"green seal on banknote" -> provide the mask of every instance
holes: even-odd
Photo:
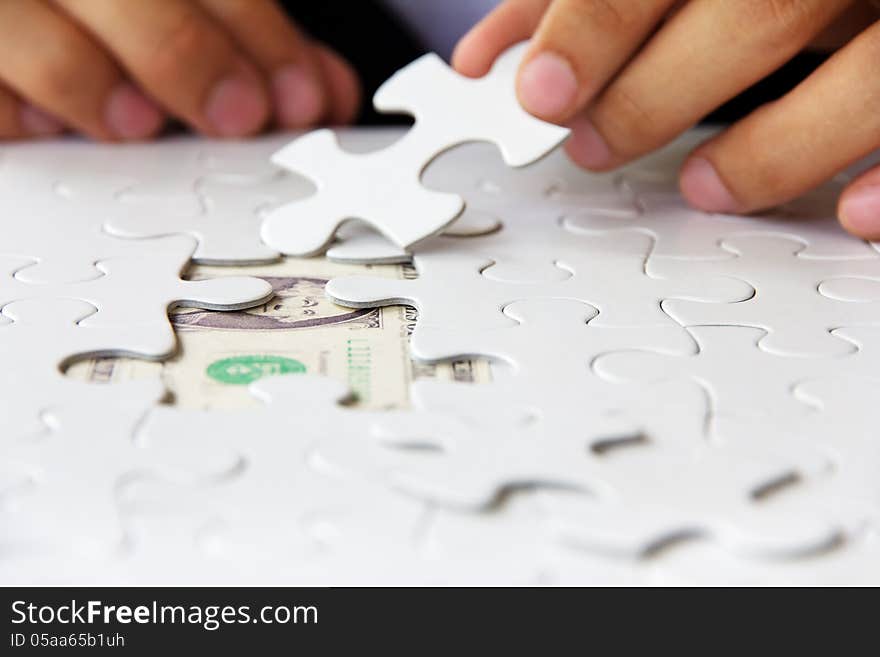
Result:
[[[217,360],[209,365],[206,372],[209,377],[221,383],[235,385],[244,385],[265,377],[286,374],[306,372],[306,368],[302,363],[294,359],[279,356],[267,355],[242,355]]]

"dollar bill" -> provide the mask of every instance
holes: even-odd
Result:
[[[163,363],[123,358],[101,358],[78,362],[68,369],[69,376],[96,382],[114,382],[143,377],[160,377],[171,395],[171,403],[187,408],[237,408],[259,404],[247,391],[247,384],[264,376],[292,373],[308,373],[328,376],[347,383],[355,394],[356,404],[363,408],[390,409],[409,407],[409,383],[420,378],[481,383],[491,380],[490,364],[482,360],[467,360],[433,365],[413,362],[409,354],[409,339],[417,317],[413,308],[399,306],[376,309],[353,309],[336,306],[323,295],[325,282],[335,276],[358,274],[402,278],[415,275],[410,267],[397,265],[365,266],[345,265],[317,258],[309,259],[288,259],[269,265],[241,267],[193,266],[187,278],[196,279],[248,274],[266,279],[273,287],[276,296],[262,306],[239,312],[218,312],[187,308],[173,310],[171,316],[179,341],[178,353]]]

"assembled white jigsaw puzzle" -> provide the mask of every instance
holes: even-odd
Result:
[[[880,447],[871,410],[880,390],[880,251],[843,231],[833,215],[836,181],[776,211],[754,216],[711,215],[687,207],[676,188],[676,171],[689,147],[709,134],[701,129],[613,174],[592,175],[572,164],[559,148],[569,130],[531,117],[517,103],[513,79],[526,45],[507,50],[484,79],[464,79],[433,54],[417,60],[387,81],[372,99],[378,111],[412,114],[416,123],[401,130],[326,130],[231,143],[184,137],[148,145],[104,146],[70,140],[2,146],[0,205],[8,216],[0,246],[0,414],[0,584],[697,584],[880,583]]]

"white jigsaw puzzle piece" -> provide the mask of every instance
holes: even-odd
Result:
[[[99,354],[111,356],[130,356],[141,350],[164,353],[174,348],[174,336],[170,333],[158,333],[150,327],[131,326],[122,331],[117,327],[83,327],[78,324],[98,311],[95,307],[83,301],[74,299],[28,299],[7,304],[2,310],[2,316],[11,321],[1,326],[0,352],[6,365],[0,378],[0,414],[4,419],[4,433],[11,438],[34,434],[45,428],[42,417],[49,406],[62,402],[78,405],[93,405],[103,399],[109,399],[109,389],[64,377],[61,371],[78,356],[85,357]],[[140,384],[153,391],[159,386],[157,381],[128,383],[113,390],[124,390],[131,385],[132,394],[138,394]]]
[[[562,244],[548,238],[556,235],[546,229],[553,226],[557,216],[555,204],[544,205],[531,200],[513,204],[493,199],[484,208],[477,210],[471,205],[454,225],[464,220],[466,225],[472,213],[485,218],[505,216],[505,224],[501,229],[472,235],[466,241],[446,233],[423,242],[417,250],[422,253],[441,251],[459,254],[463,260],[469,257],[483,259],[488,263],[481,273],[487,278],[503,283],[547,283],[563,281],[571,277],[572,273],[555,261]],[[362,228],[358,231],[344,232],[343,243],[328,250],[327,258],[340,262],[368,264],[411,262],[413,257],[404,250],[395,247],[372,232]],[[523,243],[532,244],[536,247],[524,252]]]
[[[781,355],[800,356],[842,355],[852,350],[851,346],[833,336],[829,331],[841,327],[868,325],[880,325],[880,303],[849,303],[821,295],[818,289],[824,280],[845,277],[874,277],[880,280],[880,259],[799,259],[798,254],[807,244],[786,236],[756,234],[735,236],[723,243],[725,249],[737,257],[728,260],[715,262],[693,263],[649,260],[647,273],[661,276],[700,275],[725,275],[747,281],[757,289],[754,297],[741,303],[729,304],[708,304],[679,300],[664,300],[663,309],[684,326],[709,325],[733,325],[758,327],[768,332],[761,342],[761,349]]]
[[[330,247],[325,254],[328,260],[345,264],[399,264],[411,262],[413,256],[406,250],[401,248],[364,224],[352,221],[341,226],[337,233],[338,243]],[[500,230],[502,226],[501,221],[494,214],[468,207],[463,214],[442,232],[444,236],[461,238],[480,237],[494,233]]]
[[[699,352],[690,356],[671,356],[639,350],[605,354],[594,361],[594,369],[600,375],[614,381],[657,381],[688,377],[703,386],[712,398],[712,409],[715,414],[738,416],[752,415],[781,417],[791,422],[808,411],[810,407],[792,394],[797,383],[813,378],[851,376],[870,376],[880,368],[880,329],[868,327],[836,329],[834,335],[856,347],[849,355],[808,358],[792,358],[778,355],[756,348],[767,333],[759,329],[735,326],[701,326],[688,329],[699,345]]]
[[[815,508],[824,510],[854,531],[869,524],[876,525],[880,522],[880,479],[876,476],[880,468],[880,443],[876,438],[876,429],[872,424],[869,410],[880,392],[880,380],[876,378],[853,376],[809,380],[799,384],[794,390],[794,395],[815,409],[813,413],[792,421],[766,421],[749,428],[751,434],[769,442],[776,436],[791,434],[800,441],[810,443],[817,452],[827,455],[832,464],[831,475],[818,485],[806,492]]]
[[[20,270],[11,276],[0,279],[0,305],[22,299],[76,298],[90,302],[99,312],[83,322],[84,326],[119,326],[121,330],[133,325],[153,324],[170,335],[171,328],[167,318],[168,309],[174,306],[190,306],[218,310],[234,310],[255,306],[269,299],[273,293],[270,283],[254,277],[232,277],[195,281],[182,280],[181,276],[195,247],[195,241],[190,236],[177,235],[139,242],[140,250],[127,255],[97,262],[97,270],[104,275],[93,280],[61,284],[35,284],[19,281]],[[168,354],[143,352],[145,356],[160,357]]]
[[[351,395],[347,387],[332,380],[303,375],[289,375],[260,380],[251,386],[252,393],[268,404],[262,408],[222,413],[161,408],[153,409],[138,433],[146,439],[164,437],[186,444],[196,436],[210,436],[217,446],[240,453],[244,470],[212,486],[168,487],[140,492],[155,504],[183,508],[193,519],[193,528],[210,537],[208,550],[218,560],[253,559],[256,554],[283,578],[319,577],[322,541],[309,528],[323,519],[341,530],[344,539],[353,530],[362,541],[372,532],[376,537],[372,544],[378,552],[402,541],[401,531],[410,533],[423,507],[380,486],[363,481],[329,476],[310,467],[306,455],[315,442],[337,435],[349,435],[355,441],[366,432],[371,413],[337,406]],[[284,499],[286,520],[279,521],[276,506],[265,501]]]
[[[378,111],[388,113],[405,113],[414,115],[417,127],[421,125],[429,129],[433,146],[429,153],[435,155],[454,145],[475,141],[490,141],[498,147],[506,164],[512,167],[522,167],[539,159],[568,136],[569,129],[539,120],[525,111],[516,98],[514,79],[529,43],[521,43],[509,48],[498,57],[489,73],[480,79],[468,78],[457,73],[437,55],[432,53],[423,56],[391,76],[375,93],[373,103]]]
[[[823,296],[832,299],[849,303],[871,304],[880,302],[880,278],[862,278],[855,276],[843,276],[837,278],[827,279],[821,282],[818,287],[819,293]]]
[[[594,407],[600,414],[612,400],[617,388],[593,373],[591,366],[593,360],[606,352],[649,345],[655,350],[672,355],[696,354],[697,347],[690,335],[681,327],[646,327],[612,328],[592,325],[592,321],[598,313],[596,309],[582,302],[566,299],[538,299],[517,300],[505,307],[502,312],[516,323],[511,327],[484,330],[469,329],[457,331],[424,328],[414,336],[411,346],[414,358],[432,362],[472,357],[500,360],[512,366],[514,380],[490,385],[499,388],[498,394],[512,403],[530,404],[539,409],[553,408],[560,412],[573,407]]]
[[[745,558],[725,550],[721,546],[705,542],[694,542],[664,556],[662,562],[657,564],[655,584],[666,586],[880,586],[880,535],[868,531],[861,534],[843,543],[835,549],[791,559],[760,560]]]
[[[256,137],[247,143],[205,139],[189,136],[170,137],[156,142],[97,145],[84,141],[48,142],[43,146],[45,153],[35,149],[28,160],[45,172],[47,161],[55,162],[58,170],[51,172],[58,192],[66,198],[89,200],[114,198],[121,200],[131,208],[143,204],[145,208],[161,206],[182,218],[201,212],[194,185],[202,177],[237,184],[256,183],[277,174],[277,170],[269,161],[269,155],[285,140],[284,136]],[[17,165],[23,162],[17,151],[11,158]]]
[[[108,219],[105,226],[110,234],[132,238],[154,237],[178,233],[188,233],[199,241],[193,256],[194,261],[203,264],[231,264],[240,265],[272,262],[280,258],[280,253],[262,243],[259,236],[260,226],[266,213],[284,202],[305,197],[314,192],[314,186],[298,176],[275,171],[271,174],[252,179],[214,173],[203,176],[194,181],[194,189],[200,204],[199,211],[182,216],[177,212],[164,212],[162,206],[153,216],[146,216],[144,212],[130,213],[119,211]],[[227,155],[228,160],[233,161],[235,152],[246,163],[252,159],[255,151],[259,153],[266,151],[267,142],[264,138],[255,145],[241,144]],[[268,143],[276,150],[283,142],[277,137]],[[120,200],[132,202],[131,196],[123,196]]]
[[[109,554],[119,549],[124,535],[117,508],[117,487],[133,474],[152,474],[178,480],[213,477],[233,469],[237,462],[236,455],[217,449],[210,435],[196,436],[185,445],[156,434],[150,442],[135,441],[135,429],[147,411],[165,393],[158,381],[144,381],[123,385],[79,384],[102,388],[100,395],[92,395],[89,401],[82,395],[60,398],[46,411],[47,423],[54,429],[45,436],[14,441],[3,441],[3,460],[16,462],[29,469],[35,482],[26,494],[19,496],[14,507],[4,518],[4,525],[14,528],[14,534],[63,552],[68,550]]]
[[[757,215],[743,216],[705,213],[691,208],[681,196],[675,178],[661,184],[647,184],[637,179],[631,181],[629,172],[624,170],[622,185],[637,201],[639,211],[629,216],[596,212],[588,201],[585,208],[574,208],[563,221],[566,228],[577,234],[594,234],[609,230],[634,231],[650,235],[656,243],[651,257],[693,260],[720,260],[733,258],[734,253],[722,247],[722,242],[743,234],[773,237],[786,236],[804,243],[797,257],[809,259],[877,258],[866,243],[851,236],[837,223],[835,202],[827,203],[829,198],[836,202],[838,189],[818,189],[806,198]]]
[[[648,235],[654,242],[651,258],[672,258],[692,260],[712,260],[734,257],[721,249],[719,235],[736,230],[746,230],[753,225],[748,218],[703,213],[689,208],[680,196],[671,193],[667,195],[658,195],[636,216],[619,216],[597,213],[590,207],[563,217],[563,226],[574,234],[585,235],[600,235],[608,231],[630,231]]]
[[[472,205],[481,205],[500,200],[504,202],[519,201],[546,201],[565,206],[574,211],[587,205],[597,213],[615,216],[634,216],[638,214],[638,203],[628,188],[621,185],[619,174],[599,174],[587,171],[574,165],[562,149],[556,149],[526,168],[512,168],[507,166],[495,147],[486,143],[469,143],[460,146],[437,157],[424,172],[422,180],[427,187],[443,191],[461,193]]]
[[[436,192],[423,187],[419,179],[424,153],[412,131],[384,150],[368,154],[351,154],[341,150],[333,131],[322,130],[301,137],[272,156],[275,163],[288,170],[306,174],[318,187],[317,193],[305,199],[283,205],[266,215],[262,228],[262,239],[269,245],[288,255],[308,256],[319,253],[329,244],[339,226],[346,220],[357,219],[368,222],[397,244],[405,248],[443,229],[462,213],[464,202],[456,195]]]
[[[105,215],[115,211],[118,205],[114,200],[91,202],[64,199],[52,192],[48,179],[41,179],[38,174],[27,176],[25,171],[16,169],[13,173],[5,173],[0,180],[0,212],[7,216],[1,250],[4,257],[23,257],[29,259],[30,266],[19,268],[17,279],[36,284],[57,284],[91,280],[100,277],[101,273],[95,266],[97,261],[108,258],[125,256],[143,250],[144,244],[133,240],[120,240],[104,232],[101,224]]]
[[[641,461],[615,462],[605,476],[618,485],[619,499],[597,499],[573,493],[555,493],[548,503],[549,512],[555,517],[562,540],[594,552],[626,555],[632,558],[643,558],[681,541],[700,538],[717,542],[731,552],[758,558],[787,558],[823,552],[841,539],[841,531],[835,524],[815,515],[813,507],[799,500],[793,504],[787,499],[761,506],[755,503],[754,494],[798,474],[784,458],[774,463],[765,458],[753,459],[732,449],[691,454],[657,454],[645,449]],[[674,473],[674,484],[669,478]]]
[[[73,139],[11,146],[3,163],[0,187],[0,212],[13,216],[27,216],[27,220],[7,221],[2,252],[32,257],[36,264],[21,273],[21,279],[36,283],[59,283],[92,279],[101,275],[94,266],[97,261],[124,255],[141,248],[131,240],[116,239],[113,235],[146,236],[184,232],[217,231],[224,237],[234,226],[243,240],[238,250],[226,243],[222,256],[229,261],[268,260],[267,247],[260,247],[257,222],[229,207],[224,211],[199,197],[199,182],[264,188],[278,173],[267,158],[286,138],[277,136],[234,145],[189,137],[166,139],[154,144],[101,145]],[[295,194],[289,189],[281,201]]]
[[[402,304],[414,306],[420,313],[416,333],[425,327],[459,329],[465,317],[469,328],[480,329],[510,325],[500,311],[507,304],[520,299],[545,297],[576,299],[598,307],[600,314],[594,324],[606,326],[677,326],[661,309],[661,301],[674,298],[721,302],[734,302],[750,298],[755,292],[748,283],[728,277],[703,277],[697,281],[683,272],[676,280],[645,276],[645,264],[652,242],[647,236],[634,234],[625,236],[609,235],[560,239],[561,256],[555,261],[537,254],[531,262],[544,267],[537,283],[495,280],[485,274],[495,264],[491,256],[478,254],[492,253],[492,236],[487,236],[487,245],[481,248],[476,239],[467,241],[472,253],[448,241],[434,240],[429,247],[415,255],[413,260],[420,277],[413,280],[392,280],[361,276],[337,278],[327,283],[326,294],[335,302],[348,307],[367,307]],[[514,267],[507,270],[507,275],[528,273],[528,268]],[[548,276],[555,268],[560,268],[574,275]],[[566,232],[554,224],[554,228],[563,238]],[[504,230],[497,236],[511,244],[517,241],[502,237]]]
[[[601,465],[590,449],[592,443],[622,440],[636,433],[631,425],[615,417],[603,418],[594,413],[570,414],[561,421],[521,405],[513,406],[493,388],[466,384],[421,382],[413,385],[412,393],[416,411],[386,413],[376,417],[370,435],[355,441],[341,433],[317,444],[314,461],[317,466],[332,472],[361,475],[373,480],[388,482],[391,487],[423,500],[452,508],[477,510],[490,508],[507,490],[532,486],[575,486],[599,492],[603,490]]]
[[[316,194],[304,200],[283,205],[268,214],[261,230],[264,242],[284,253],[294,255],[311,255],[322,251],[330,242],[336,230],[345,220],[358,219],[369,223],[403,249],[443,230],[464,210],[464,201],[456,194],[432,191],[421,185],[421,172],[437,155],[454,146],[471,141],[491,141],[498,146],[508,166],[524,166],[546,154],[568,136],[568,129],[546,123],[526,113],[515,100],[514,82],[516,67],[524,49],[521,44],[501,55],[490,73],[480,80],[469,79],[457,74],[434,55],[423,56],[390,78],[375,94],[374,105],[381,111],[412,110],[417,123],[397,141],[383,150],[365,154],[343,152],[334,134],[326,130],[309,133],[277,152],[272,160],[285,169],[306,175],[319,187]]]
[[[625,413],[640,417],[644,423],[643,444],[637,449],[624,449],[609,453],[603,464],[605,480],[612,492],[602,499],[579,491],[548,491],[543,494],[562,541],[595,552],[642,558],[685,539],[708,538],[734,552],[761,557],[780,557],[815,552],[826,548],[840,539],[840,527],[815,513],[816,509],[808,500],[769,499],[779,486],[802,472],[812,473],[826,464],[819,456],[802,459],[773,441],[759,441],[746,434],[721,446],[706,436],[706,394],[691,383],[669,383],[631,390],[632,400],[623,406]]]
[[[528,585],[645,585],[651,582],[653,575],[649,566],[622,559],[611,559],[568,548],[555,540],[550,519],[536,491],[517,491],[506,498],[499,507],[483,513],[459,513],[446,509],[437,509],[425,537],[425,567],[432,574],[440,574],[432,581],[455,585]]]
[[[470,214],[485,217],[504,217],[504,226],[499,230],[472,235],[469,239],[463,240],[447,234],[425,240],[417,249],[421,254],[444,250],[459,254],[464,259],[470,257],[483,259],[488,263],[481,273],[487,278],[501,282],[516,283],[546,283],[563,281],[571,277],[571,272],[556,263],[560,243],[548,238],[556,235],[547,231],[548,225],[553,229],[557,214],[555,203],[547,205],[530,200],[515,204],[492,199],[478,210],[471,204],[454,226],[463,220],[468,223]],[[342,243],[328,250],[328,258],[340,262],[371,264],[413,261],[405,250],[390,246],[374,233],[362,229],[358,232],[344,234]],[[535,248],[523,251],[523,243],[533,244]]]

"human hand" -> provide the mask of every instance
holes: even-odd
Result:
[[[590,170],[609,170],[641,156],[670,141],[719,106],[772,72],[811,43],[844,45],[801,85],[777,101],[767,104],[698,147],[686,161],[679,176],[682,193],[692,205],[710,212],[745,213],[783,203],[822,183],[880,146],[880,24],[875,4],[861,0],[587,0],[507,0],[460,41],[452,62],[460,72],[474,77],[485,74],[497,55],[515,42],[533,38],[518,75],[518,95],[524,108],[540,118],[569,125],[574,129],[566,147],[572,160]],[[850,184],[841,197],[838,213],[845,228],[864,238],[880,239],[880,171],[877,167]]]
[[[0,4],[0,139],[25,138],[50,135],[70,129],[100,140],[134,140],[155,137],[169,117],[179,119],[204,135],[238,137],[256,133],[271,121],[283,128],[301,128],[321,122],[343,123],[353,119],[359,104],[359,86],[353,70],[340,56],[301,32],[272,0],[3,0]]]

